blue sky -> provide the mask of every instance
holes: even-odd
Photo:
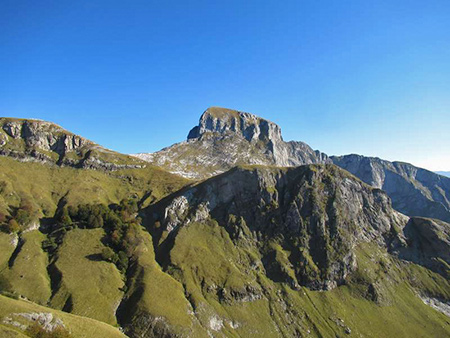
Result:
[[[1,0],[0,8],[0,116],[39,118],[52,121],[105,146],[124,153],[150,152],[183,140],[207,106],[222,106],[254,113],[278,123],[282,128],[285,140],[301,140],[329,154],[356,153],[409,162],[433,170],[450,170],[450,1],[391,1],[233,1],[67,1],[63,0],[45,1]]]

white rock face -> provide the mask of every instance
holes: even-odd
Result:
[[[444,314],[449,317],[450,317],[450,304],[446,302],[444,302],[438,299],[424,296],[420,296],[420,297],[425,304],[430,306],[436,310]]]
[[[223,327],[223,320],[220,318],[216,316],[214,316],[209,319],[209,326],[211,330],[216,331],[220,331]]]
[[[238,135],[244,138],[248,141],[254,141],[268,139],[275,141],[275,142],[282,141],[281,130],[279,126],[274,123],[256,116],[249,113],[241,112],[220,108],[213,107],[207,110],[201,117],[198,126],[192,129],[188,136],[188,139],[195,139],[200,137],[204,134],[210,132],[215,132],[220,134],[233,133]]]
[[[141,168],[146,166],[143,163],[134,158],[122,155],[102,147],[80,136],[74,134],[53,123],[32,119],[22,119],[0,118],[0,156],[8,156],[19,160],[23,162],[36,162],[81,168],[103,170],[108,170],[108,171],[131,168]]]
[[[6,317],[3,321],[4,324],[11,325],[17,327],[22,330],[27,330],[27,325],[22,324],[16,320],[20,319],[18,318],[23,318],[32,323],[34,322],[39,324],[42,328],[48,332],[51,332],[57,328],[61,327],[64,328],[65,326],[62,320],[56,317],[54,317],[52,313],[13,313],[10,317]]]

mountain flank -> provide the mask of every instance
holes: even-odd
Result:
[[[148,161],[113,152],[49,122],[1,118],[0,178],[0,335],[39,337],[218,337],[444,337],[450,335],[450,224],[430,216],[445,217],[446,178],[406,164],[356,156],[330,157],[300,142],[284,142],[278,125],[251,114],[220,108],[210,108],[202,116],[198,126],[191,130],[186,141],[153,154],[140,156]]]

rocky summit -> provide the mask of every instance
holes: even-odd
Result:
[[[206,110],[185,141],[151,154],[125,155],[112,151],[49,122],[8,118],[0,118],[0,337],[331,337],[450,337],[450,234],[449,213],[450,179],[407,164],[356,155],[330,157],[301,142],[284,142],[279,125],[248,113],[214,107]]]
[[[314,163],[327,163],[331,162],[325,154],[315,151],[303,142],[284,142],[282,136],[280,127],[274,123],[251,114],[218,107],[213,107],[206,110],[200,118],[199,125],[195,127],[189,132],[187,140],[152,154],[140,154],[134,155],[141,159],[188,178],[200,179],[210,177],[226,171],[237,165],[252,164],[282,166],[296,166]]]

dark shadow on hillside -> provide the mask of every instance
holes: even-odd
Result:
[[[92,255],[88,255],[84,257],[92,261],[104,261],[104,260],[101,254],[90,254]]]

